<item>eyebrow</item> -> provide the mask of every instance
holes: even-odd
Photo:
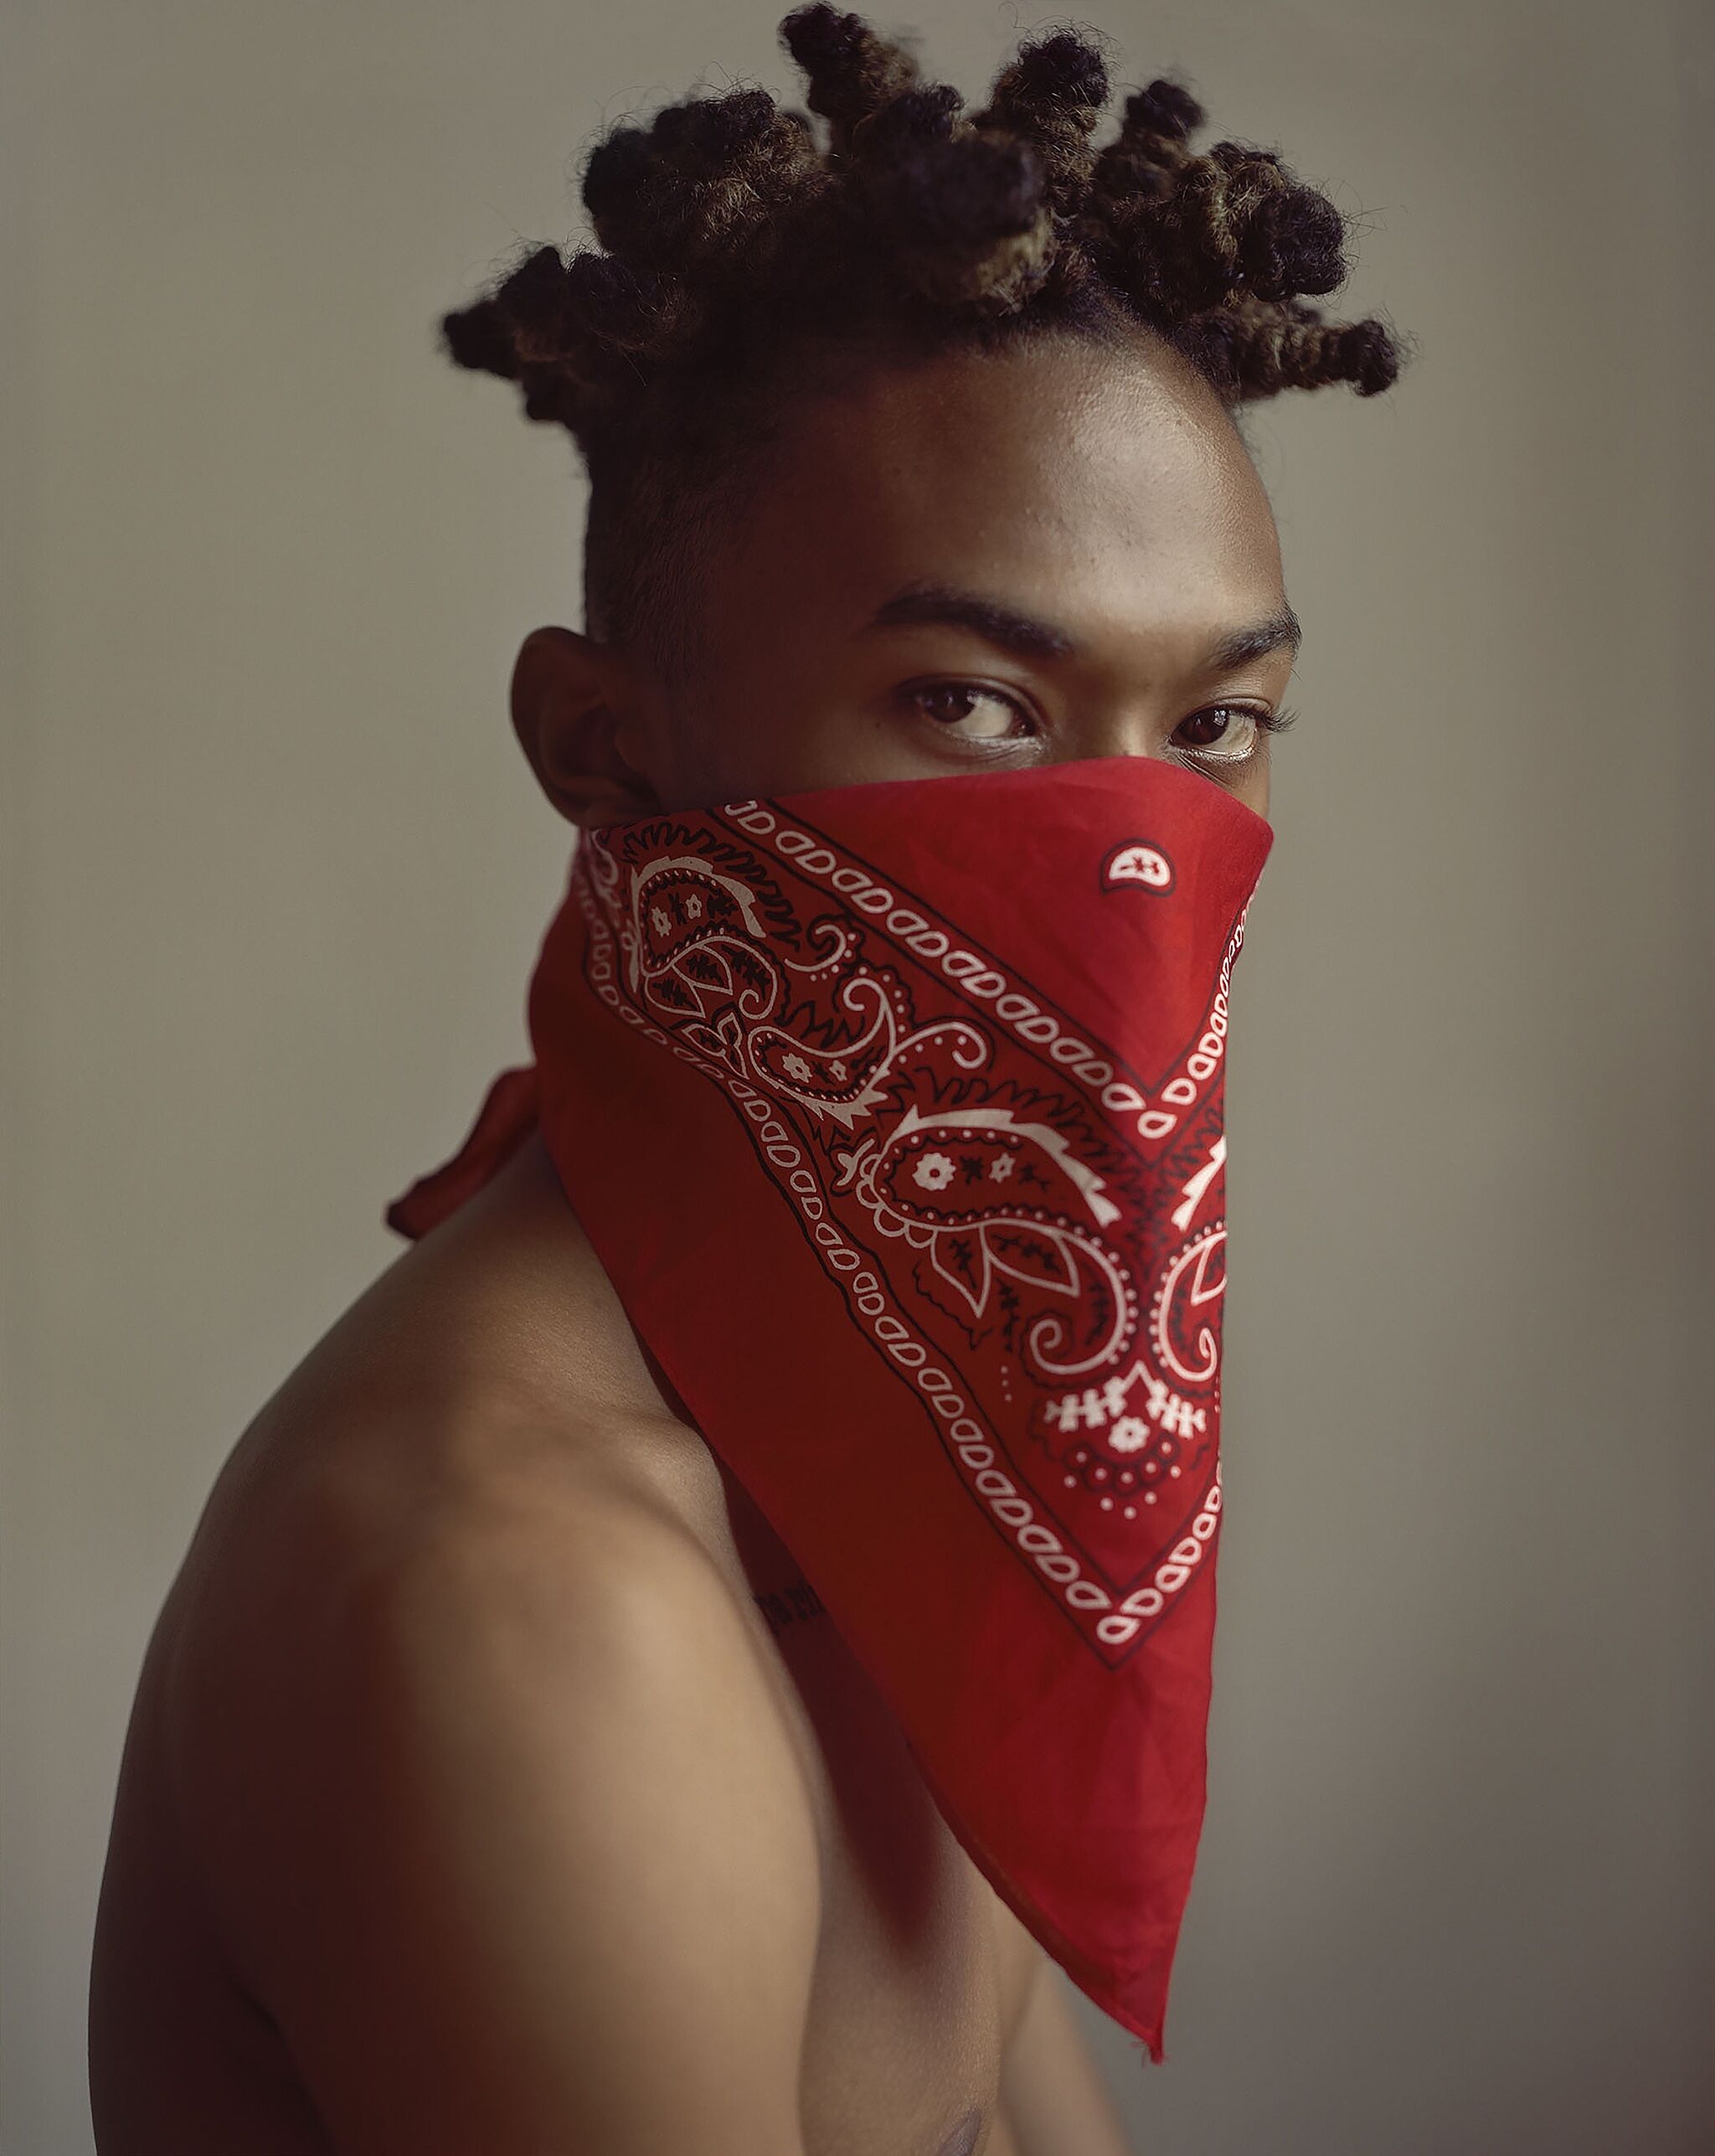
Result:
[[[893,626],[938,622],[966,627],[991,642],[1021,656],[1055,659],[1075,658],[1084,655],[1075,638],[1060,627],[1023,612],[978,591],[920,581],[905,587],[883,603],[860,634]],[[1220,633],[1207,650],[1203,663],[1203,671],[1227,671],[1240,667],[1283,647],[1298,651],[1303,628],[1290,605],[1264,620]]]

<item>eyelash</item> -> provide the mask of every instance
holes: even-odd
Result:
[[[1270,713],[1243,704],[1218,702],[1189,715],[1195,719],[1211,710],[1236,713],[1251,719],[1261,732],[1281,735],[1290,728],[1300,715],[1296,709]],[[1024,705],[1006,692],[980,683],[955,678],[919,684],[904,693],[909,702],[914,703],[940,689],[967,690],[1010,704],[1019,715],[1028,720],[1032,716]],[[1218,766],[1222,764],[1239,765],[1249,761],[1254,750],[1243,756],[1223,756],[1217,748],[1202,750],[1182,746],[1178,752],[1200,764]],[[1011,745],[1004,739],[988,745],[997,748]]]

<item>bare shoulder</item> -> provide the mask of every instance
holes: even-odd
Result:
[[[340,1322],[245,1432],[219,1474],[158,1627],[153,1754],[224,1952],[241,1983],[277,2025],[338,2145],[367,2155],[598,2143],[620,2155],[682,2144],[794,2153],[797,2075],[821,1919],[820,1857],[810,1793],[765,1656],[765,1632],[703,1528],[718,1499],[718,1473],[701,1441],[667,1414],[558,1216],[507,1211],[503,1191],[418,1247]]]
[[[716,1516],[720,1477],[706,1446],[667,1411],[539,1144],[530,1145],[447,1222],[398,1257],[312,1348],[241,1435],[216,1478],[164,1612],[175,1707],[188,1764],[295,1692],[293,1673],[363,1639],[404,1652],[411,1622],[430,1627],[444,1611],[533,1602],[540,1621],[641,1627],[654,1601],[714,1588],[697,1556],[698,1525]]]
[[[794,2149],[798,2066],[821,1918],[819,1856],[811,1800],[748,1616],[705,1545],[667,1500],[546,1438],[533,1448],[514,1430],[484,1473],[443,1437],[423,1473],[400,1473],[394,1446],[355,1447],[355,1467],[289,1474],[268,1505],[235,1509],[188,1580],[178,1622],[169,1714],[171,1771],[183,1831],[233,1964],[280,2028],[339,2145],[363,2151],[579,2144],[598,2127],[615,2151],[679,2145],[697,2120],[718,2122],[710,2147]],[[673,2030],[672,2075],[661,2073],[662,2029]]]
[[[600,1708],[614,1674],[666,1684],[718,1664],[730,1684],[760,1671],[754,1628],[686,1507],[647,1467],[617,1473],[607,1458],[549,1430],[534,1436],[497,1414],[487,1427],[380,1432],[373,1424],[319,1433],[337,1441],[295,1458],[233,1457],[205,1514],[173,1596],[170,1699],[176,1782],[188,1791],[209,1780],[222,1760],[312,1741],[326,1747],[384,1734],[374,1713],[349,1728],[338,1720],[365,1684],[391,1686],[414,1710],[430,1714],[469,1691],[516,1681],[569,1710]],[[644,1462],[670,1441],[641,1427],[615,1451]],[[483,1417],[467,1404],[445,1421]]]

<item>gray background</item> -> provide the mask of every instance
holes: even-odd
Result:
[[[1089,2010],[1148,2156],[1674,2156],[1711,2148],[1707,1369],[1694,1367],[1709,1308],[1707,649],[1710,34],[1691,6],[1452,0],[1111,1],[1119,79],[1183,70],[1227,133],[1275,144],[1366,224],[1350,311],[1383,306],[1424,348],[1393,394],[1285,398],[1254,421],[1306,641],[1277,780],[1277,843],[1238,979],[1228,1488],[1209,1820],[1159,2071]],[[580,235],[568,177],[596,127],[692,90],[757,79],[798,101],[768,7],[237,0],[6,2],[0,140],[5,906],[5,2156],[86,2150],[83,2019],[89,1938],[121,1740],[145,1639],[219,1462],[262,1398],[397,1248],[380,1208],[460,1138],[492,1072],[523,1051],[523,985],[565,854],[506,725],[511,657],[537,622],[575,624],[582,487],[566,437],[523,422],[512,390],[440,361],[432,327],[523,239]],[[975,96],[1033,15],[922,0],[926,61]]]

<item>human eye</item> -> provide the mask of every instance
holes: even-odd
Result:
[[[971,682],[950,681],[914,685],[903,692],[905,699],[930,719],[937,731],[958,740],[987,745],[1007,745],[1033,738],[1038,730],[1031,714],[1017,699],[984,684]]]
[[[1295,712],[1274,713],[1244,705],[1221,704],[1209,706],[1182,723],[1171,737],[1176,747],[1201,764],[1232,766],[1245,762],[1255,754],[1262,735],[1285,732],[1298,716]]]

